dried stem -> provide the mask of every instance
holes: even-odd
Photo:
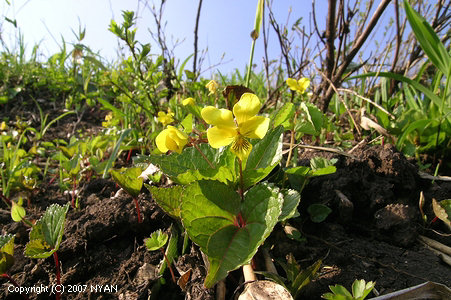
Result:
[[[198,44],[198,31],[200,15],[201,11],[202,3],[203,0],[199,0],[199,2],[196,19],[194,34],[194,48],[193,67],[193,72],[197,78],[196,71],[197,73],[197,62]]]

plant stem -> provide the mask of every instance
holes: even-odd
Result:
[[[1,277],[6,279],[13,285],[18,288],[20,288],[20,287],[17,283],[12,277],[5,273],[1,275]],[[29,300],[28,296],[27,296],[23,294],[22,293],[22,297],[26,300]]]
[[[240,183],[239,194],[240,192],[241,201],[244,202],[244,181],[243,177],[242,162],[239,158],[237,158],[239,163],[239,169],[240,179]]]
[[[252,68],[254,52],[255,44],[255,40],[253,39],[251,47],[250,57],[249,62],[248,69],[246,77],[246,82],[245,86],[248,87],[249,87],[250,80],[250,76]]]
[[[164,258],[168,266],[169,270],[171,274],[172,279],[174,283],[177,283],[177,281],[176,281],[174,273],[172,269],[171,264],[165,253],[166,252],[162,249],[164,248],[160,248],[160,249],[162,252],[164,256]]]
[[[136,197],[133,197],[133,198],[135,205],[137,213],[138,221],[138,223],[142,223],[142,219],[141,215],[138,201]]]
[[[243,276],[244,274],[244,280],[245,282],[256,281],[256,276],[251,265],[249,264],[247,264],[242,266]]]
[[[55,264],[56,268],[56,277],[57,285],[60,286],[61,284],[60,280],[61,278],[60,273],[60,269],[58,257],[56,250],[53,254]],[[56,296],[56,300],[60,300],[61,295],[59,290],[57,290],[55,294]]]
[[[191,141],[193,145],[196,149],[201,155],[204,159],[209,165],[213,170],[215,167],[209,160],[205,155],[200,149],[193,139],[191,139]]]

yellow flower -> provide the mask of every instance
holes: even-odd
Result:
[[[189,97],[182,101],[182,103],[184,106],[191,105],[191,106],[195,105],[195,100],[191,97]]]
[[[156,138],[156,143],[157,147],[161,152],[165,153],[170,150],[176,152],[180,154],[188,141],[188,135],[174,127],[169,125],[166,129],[161,132]]]
[[[292,79],[293,78],[288,78],[286,81],[287,84],[291,90],[296,91],[301,94],[302,94],[306,91],[310,84],[310,80],[307,78],[302,78],[298,80]]]
[[[105,117],[105,122],[102,122],[102,126],[105,127],[109,127],[111,125],[111,121],[113,118],[113,112],[110,111]]]
[[[158,112],[158,116],[157,118],[159,122],[160,122],[165,126],[175,121],[174,120],[173,118],[174,114],[171,110],[172,109],[168,109],[168,113],[162,112],[163,111]]]
[[[7,130],[8,127],[5,121],[1,122],[0,126],[0,130],[3,131]]]
[[[209,91],[210,91],[209,96],[215,93],[217,89],[219,86],[219,84],[214,80],[210,80],[206,85],[206,89],[207,87]]]
[[[242,161],[249,156],[252,146],[246,138],[257,138],[262,139],[265,135],[269,126],[269,118],[261,116],[256,116],[261,107],[260,101],[256,95],[249,93],[244,93],[238,102],[233,106],[233,113],[229,110],[225,109],[221,109],[211,106],[206,107],[202,109],[201,114],[204,120],[209,124],[215,125],[207,130],[207,137],[210,145],[214,148],[218,148],[232,144],[231,151]]]

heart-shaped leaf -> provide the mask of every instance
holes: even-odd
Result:
[[[260,184],[250,189],[245,195],[242,203],[238,194],[228,186],[222,183],[214,181],[199,181],[188,186],[182,200],[182,221],[191,239],[200,246],[202,250],[208,257],[210,265],[204,286],[211,287],[219,280],[226,277],[229,272],[249,262],[259,247],[271,232],[277,222],[282,209],[283,201],[283,195],[279,193],[279,189],[269,184]]]
[[[0,236],[0,275],[6,273],[14,263],[14,238],[15,236],[11,234],[8,234]]]
[[[282,139],[284,130],[283,126],[278,126],[278,127],[268,132],[263,139],[257,142],[254,146],[247,160],[245,168],[243,172],[244,184],[244,188],[246,189],[260,181],[267,176],[282,159]]]
[[[69,208],[69,202],[64,207],[57,204],[53,204],[47,208],[44,214],[35,224],[29,234],[29,241],[25,248],[25,256],[32,258],[46,258],[51,255],[56,251],[57,251],[61,242],[64,231],[64,224],[66,215]]]
[[[289,189],[291,190],[283,190],[281,191],[283,195],[284,202],[283,203],[282,212],[279,217],[279,221],[284,221],[295,216],[297,212],[297,207],[300,201],[300,195],[297,191],[293,190]]]
[[[307,209],[307,210],[310,215],[311,220],[316,223],[319,223],[325,220],[327,217],[332,211],[330,208],[322,204],[314,203],[316,204],[311,204]]]
[[[290,102],[287,102],[281,107],[277,113],[274,118],[274,127],[276,127],[280,125],[284,126],[285,130],[291,127],[293,117],[296,109],[295,108],[294,104]]]
[[[18,222],[22,221],[26,214],[26,212],[22,205],[22,199],[20,196],[18,203],[12,201],[11,212],[11,216],[13,220],[13,221]]]
[[[180,217],[180,209],[183,190],[182,186],[177,185],[169,188],[160,188],[146,184],[145,185],[147,189],[148,189],[156,203],[168,214],[173,217],[179,219]]]
[[[112,169],[110,171],[116,183],[130,195],[135,198],[139,195],[143,184],[143,179],[139,177],[143,171],[137,167],[133,167],[131,168],[124,168],[120,170],[116,170]]]
[[[156,165],[168,176],[177,183],[184,184],[188,184],[197,180],[207,179],[216,180],[225,183],[236,182],[237,178],[237,168],[235,155],[225,148],[219,149],[215,149],[206,144],[198,145],[199,151],[194,147],[185,148],[181,154],[174,153],[165,156],[159,155],[152,155],[147,158],[148,161]]]

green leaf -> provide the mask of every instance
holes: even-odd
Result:
[[[282,211],[279,217],[279,222],[284,221],[288,219],[293,217],[296,213],[297,211],[297,207],[300,201],[300,195],[297,191],[289,189],[285,189],[281,191],[284,200],[283,204]]]
[[[451,57],[437,35],[434,30],[427,21],[414,10],[412,8],[409,4],[408,1],[404,0],[404,4],[406,15],[413,32],[421,47],[433,64],[445,75],[449,74],[451,66]]]
[[[311,171],[309,175],[312,177],[326,175],[332,174],[336,172],[336,167],[332,165],[326,167],[314,170]]]
[[[21,203],[16,203],[13,201],[12,200],[11,212],[11,216],[13,220],[13,221],[18,222],[23,221],[21,220],[25,217],[26,213],[25,209],[22,207]],[[19,202],[21,202],[20,200]]]
[[[168,176],[174,181],[180,184],[188,184],[198,180],[206,179],[217,180],[224,183],[236,182],[237,178],[237,168],[235,155],[225,147],[219,149],[215,149],[206,144],[202,144],[198,146],[202,155],[195,147],[185,148],[181,154],[173,153],[169,155],[152,155],[147,157],[148,161],[159,167],[162,172]],[[202,154],[206,156],[211,165],[205,160]]]
[[[308,208],[307,210],[310,215],[311,220],[316,223],[319,223],[325,220],[327,217],[332,211],[330,208],[324,205],[320,204],[311,204]]]
[[[67,212],[69,208],[69,202],[64,207],[57,204],[53,204],[47,208],[44,214],[35,224],[29,234],[29,241],[25,248],[25,256],[32,258],[46,258],[51,255],[56,251],[57,251],[61,242],[64,231],[64,224]]]
[[[236,269],[242,265],[249,262],[259,247],[271,232],[278,220],[283,204],[283,197],[278,188],[268,184],[260,184],[250,189],[244,196],[244,202],[240,204],[240,197],[235,191],[225,184],[214,181],[200,181],[190,184],[187,188],[182,200],[182,221],[192,241],[196,243],[208,257],[210,267],[205,282],[205,287],[211,287],[218,281],[226,277],[228,272]]]
[[[290,290],[295,299],[298,297],[300,292],[301,292],[302,288],[309,284],[314,278],[322,263],[322,260],[318,260],[312,265],[298,273],[295,279],[291,285],[291,286]]]
[[[324,122],[324,118],[323,114],[317,107],[312,104],[302,102],[301,105],[301,112],[300,117],[295,127],[296,132],[301,132],[307,134],[315,135],[319,135]]]
[[[420,120],[416,120],[409,124],[408,128],[403,129],[402,133],[398,139],[396,143],[399,148],[401,148],[404,146],[404,142],[407,138],[411,132],[418,129],[421,130],[427,127],[432,121],[429,119],[422,119]]]
[[[438,108],[443,109],[443,113],[448,121],[451,122],[451,108],[446,106],[447,105],[442,105],[442,101],[446,101],[446,97],[442,99],[434,93],[434,92],[423,85],[413,80],[402,75],[388,72],[371,72],[365,74],[354,76],[347,79],[348,80],[360,78],[372,77],[377,76],[381,77],[385,77],[399,81],[404,82],[412,86],[419,91],[420,91],[435,104]]]
[[[263,139],[259,140],[254,146],[247,160],[245,168],[243,172],[244,184],[245,189],[255,184],[267,176],[282,159],[282,142],[284,127],[279,125],[278,127],[268,132]]]
[[[189,133],[192,132],[193,126],[193,115],[191,114],[189,114],[182,120],[181,125],[183,126],[184,130],[185,133]]]
[[[180,66],[178,73],[178,74],[177,78],[179,82],[180,80],[181,82],[183,73],[185,70],[185,74],[186,72],[185,67],[188,61],[193,57],[194,53],[190,55],[182,62],[182,64]],[[188,79],[190,79],[189,76],[188,77],[187,75]]]
[[[280,125],[283,125],[285,129],[287,129],[291,127],[291,123],[293,116],[295,112],[295,107],[293,103],[289,102],[287,102],[281,107],[275,116],[274,121],[274,127],[276,127]]]
[[[163,232],[159,229],[151,234],[150,238],[148,238],[144,240],[147,250],[152,251],[153,251],[157,250],[161,248],[167,243],[168,239],[168,234],[164,232]]]
[[[291,186],[293,188],[300,192],[302,191],[308,180],[311,170],[309,167],[303,166],[298,166],[300,167],[288,168],[290,169],[285,169],[285,173],[287,176]]]
[[[143,184],[143,179],[139,177],[143,171],[138,167],[133,167],[131,168],[122,168],[121,170],[117,170],[111,169],[110,171],[113,178],[116,183],[130,195],[135,198],[139,195]]]
[[[11,267],[14,263],[14,241],[15,235],[9,234],[4,235],[0,236],[0,275],[6,273]]]
[[[120,136],[106,165],[105,170],[104,168],[103,178],[107,178],[106,177],[110,168],[112,167],[113,163],[116,159],[118,153],[120,149],[120,146],[123,140],[132,130],[133,129],[129,128],[124,130],[123,131]]]
[[[183,190],[182,186],[178,185],[168,188],[161,188],[145,184],[146,188],[148,189],[156,203],[169,215],[177,219],[181,218],[180,217],[180,211],[182,195],[184,191]]]
[[[336,285],[334,286],[329,286],[330,290],[336,295],[342,296],[349,297],[348,299],[352,299],[352,295],[344,286],[340,285]],[[338,299],[340,299],[339,297]]]

